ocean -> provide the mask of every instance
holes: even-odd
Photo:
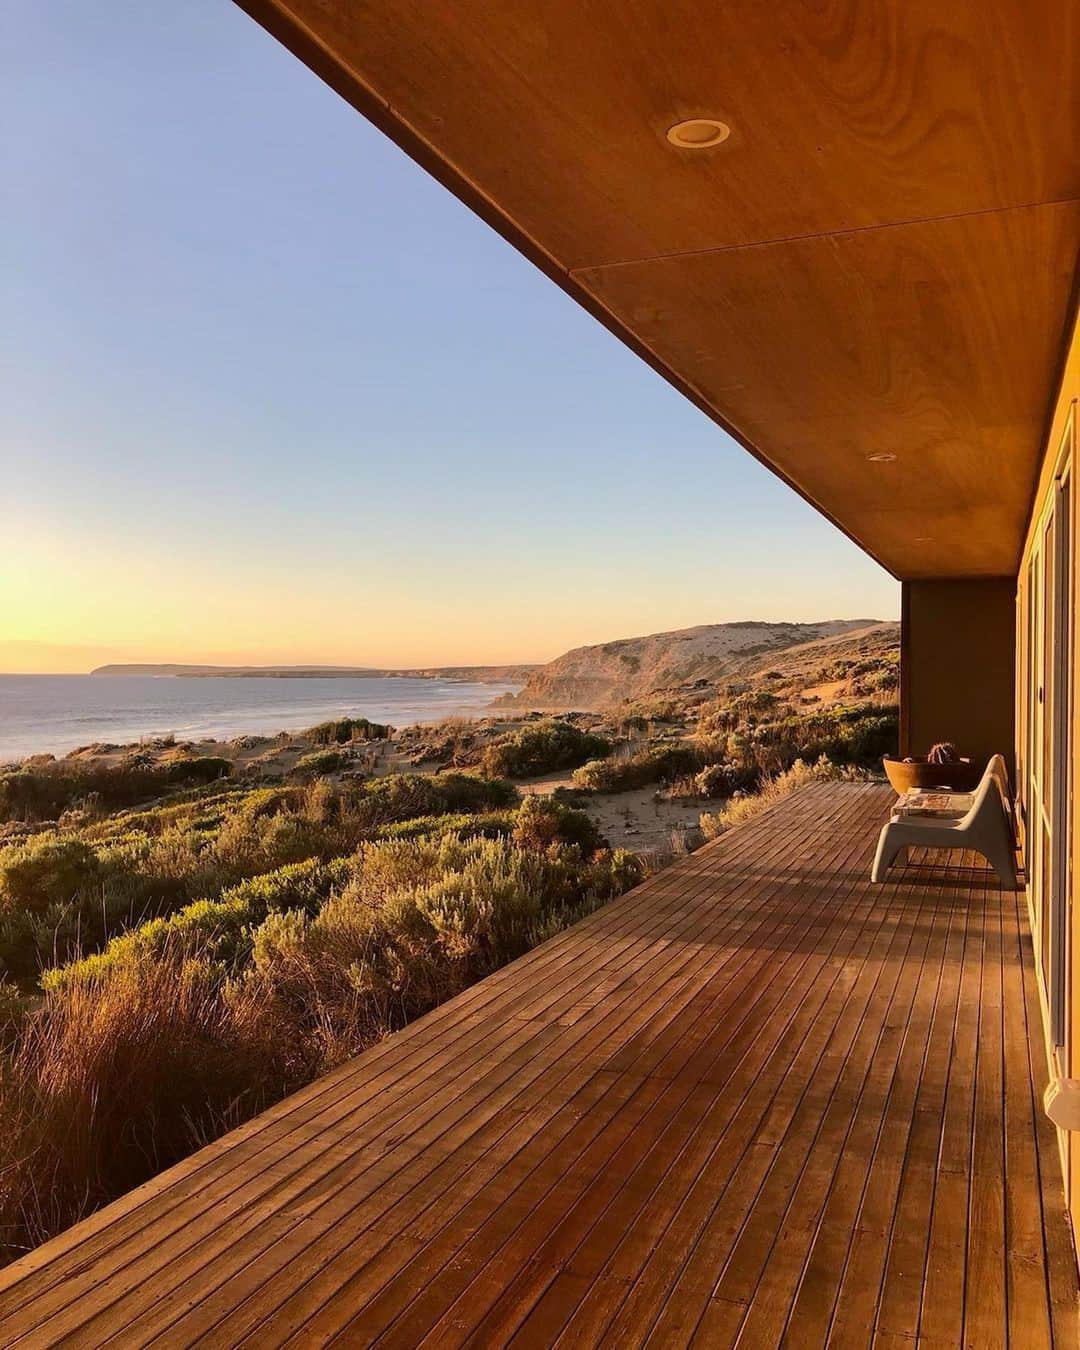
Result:
[[[496,696],[520,688],[514,684],[483,684],[419,678],[305,678],[167,677],[136,675],[0,675],[0,762],[46,752],[58,755],[94,742],[124,743],[171,734],[182,740],[225,739],[245,733],[265,735],[299,730],[334,717],[360,716],[399,727],[460,715],[481,715]]]

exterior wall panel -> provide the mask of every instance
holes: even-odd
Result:
[[[903,583],[902,600],[901,713],[900,746],[901,755],[925,755],[934,742],[948,740],[982,765],[997,751],[1011,758],[1014,741],[1015,699],[1015,579],[1011,577],[970,580],[916,581]]]

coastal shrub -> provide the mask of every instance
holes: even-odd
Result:
[[[311,752],[300,757],[292,770],[293,774],[299,777],[315,777],[319,775],[335,772],[343,768],[348,762],[345,756],[338,750],[329,749]]]
[[[165,956],[197,956],[233,967],[250,953],[249,931],[273,912],[296,911],[314,913],[349,875],[349,861],[340,858],[329,862],[313,859],[260,875],[229,889],[217,899],[201,899],[167,917],[160,917],[139,925],[111,940],[102,951],[44,971],[40,983],[45,990],[56,990],[73,982],[82,983],[103,977],[118,968]]]
[[[599,793],[614,793],[638,789],[657,783],[674,780],[682,776],[696,772],[701,766],[701,753],[695,747],[685,742],[674,742],[664,745],[654,746],[630,756],[591,761],[577,769],[572,777],[576,787]]]
[[[388,845],[369,852],[351,881],[311,919],[275,916],[254,935],[254,956],[247,979],[273,989],[279,1008],[278,1023],[303,1050],[303,1059],[327,1068],[517,956],[642,877],[641,862],[626,855],[606,854],[585,864],[578,848],[537,851],[515,847],[509,840],[443,841]]]
[[[370,825],[380,825],[422,816],[456,812],[495,810],[516,805],[519,796],[512,785],[502,780],[457,773],[444,773],[439,775],[396,774],[370,779],[363,786],[363,810]]]
[[[78,1220],[85,1214],[179,1160],[204,1141],[260,1110],[302,1080],[289,1061],[290,1046],[277,1036],[270,1005],[259,989],[230,983],[210,963],[161,959],[130,966],[99,982],[72,986],[45,997],[41,1007],[27,1016],[0,1062],[0,1125],[5,1137],[5,1166],[0,1175],[0,1251],[9,1258]]]
[[[737,694],[730,701],[716,703],[703,710],[699,718],[698,731],[703,734],[735,730],[741,727],[753,727],[781,705],[782,699],[770,690],[758,689]]]
[[[605,737],[585,731],[569,722],[560,720],[539,722],[521,729],[485,749],[481,761],[482,772],[494,777],[528,778],[565,768],[571,768],[610,754],[612,745]]]
[[[305,864],[245,883],[215,902],[204,902],[122,938],[95,959],[46,976],[44,999],[15,1025],[0,1056],[0,1121],[9,1163],[0,1174],[0,1242],[9,1257],[50,1235],[502,965],[642,879],[644,865],[634,855],[600,849],[587,859],[581,847],[535,833],[546,807],[528,807],[522,843],[506,838],[392,840],[364,846],[352,859]]]
[[[154,763],[136,753],[115,765],[92,760],[27,761],[19,768],[0,774],[0,821],[53,821],[72,807],[87,803],[100,811],[113,810],[146,801],[177,788],[205,784],[229,776],[232,766],[228,760],[217,757],[180,758],[167,763]]]
[[[513,842],[523,848],[542,851],[561,844],[574,844],[587,859],[605,844],[599,828],[587,813],[546,797],[533,795],[525,797],[518,812],[512,835]]]
[[[51,830],[0,845],[0,972],[28,986],[41,968],[99,950],[114,935],[146,919],[166,916],[198,900],[212,900],[238,882],[308,859],[326,860],[353,852],[362,841],[378,838],[389,826],[417,819],[426,822],[407,832],[414,837],[436,830],[461,836],[508,834],[513,826],[505,816],[517,803],[517,792],[509,783],[459,773],[436,776],[405,775],[336,784],[320,777],[305,785],[238,790],[137,809],[74,829]]]
[[[179,758],[168,761],[161,765],[160,769],[167,785],[176,785],[189,786],[200,784],[207,784],[229,777],[232,771],[232,762],[225,758],[216,756],[197,756],[190,758]],[[156,766],[153,772],[159,772]]]
[[[82,890],[95,882],[101,870],[96,853],[90,846],[76,839],[62,839],[52,835],[30,837],[25,843],[13,845],[0,850],[0,910],[21,909],[33,914],[41,913],[51,905],[66,905]]]
[[[651,723],[669,724],[680,723],[685,720],[685,710],[676,699],[661,697],[653,697],[631,701],[621,706],[620,712],[621,724],[631,729],[645,730]]]
[[[753,786],[754,775],[742,767],[729,763],[717,763],[708,765],[695,776],[694,785],[700,796],[712,798],[727,798],[738,792],[746,790]]]
[[[877,694],[895,691],[899,685],[899,669],[895,666],[889,666],[872,672],[854,681],[852,685],[853,693],[866,697],[871,697]]]
[[[835,763],[879,767],[883,754],[896,752],[898,736],[898,711],[895,705],[861,703],[852,705],[840,705],[795,715],[757,726],[750,734],[751,753],[759,767],[768,771],[775,771],[790,766],[797,758],[812,763],[823,756]]]
[[[797,758],[811,763],[824,756],[834,763],[871,767],[879,766],[882,755],[895,752],[898,734],[898,713],[896,705],[868,701],[819,707],[756,723],[739,722],[733,729],[725,730],[729,720],[713,711],[705,713],[698,725],[698,744],[708,759],[734,765],[748,775],[774,775],[791,766]]]
[[[347,743],[356,740],[384,740],[390,737],[393,730],[390,726],[373,722],[364,717],[352,718],[347,717],[321,723],[300,734],[300,738],[318,746],[328,746]]]
[[[512,811],[496,812],[461,812],[423,816],[378,827],[370,831],[369,838],[374,842],[441,837],[445,835],[453,835],[461,839],[478,838],[496,838],[510,835],[515,828],[516,814]]]

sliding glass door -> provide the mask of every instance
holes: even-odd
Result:
[[[1071,438],[1067,438],[1058,472],[1040,522],[1028,561],[1025,582],[1027,652],[1023,673],[1027,703],[1023,741],[1025,856],[1036,946],[1051,1043],[1064,1048],[1066,1037],[1068,915],[1071,901],[1071,735],[1074,538]]]

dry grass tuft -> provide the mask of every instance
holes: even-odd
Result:
[[[754,793],[732,798],[722,811],[715,813],[702,813],[699,824],[704,838],[708,841],[716,838],[728,828],[746,821],[810,783],[824,781],[857,781],[871,776],[867,771],[850,766],[836,766],[824,754],[813,765],[798,759],[786,770],[763,780],[758,790]]]

